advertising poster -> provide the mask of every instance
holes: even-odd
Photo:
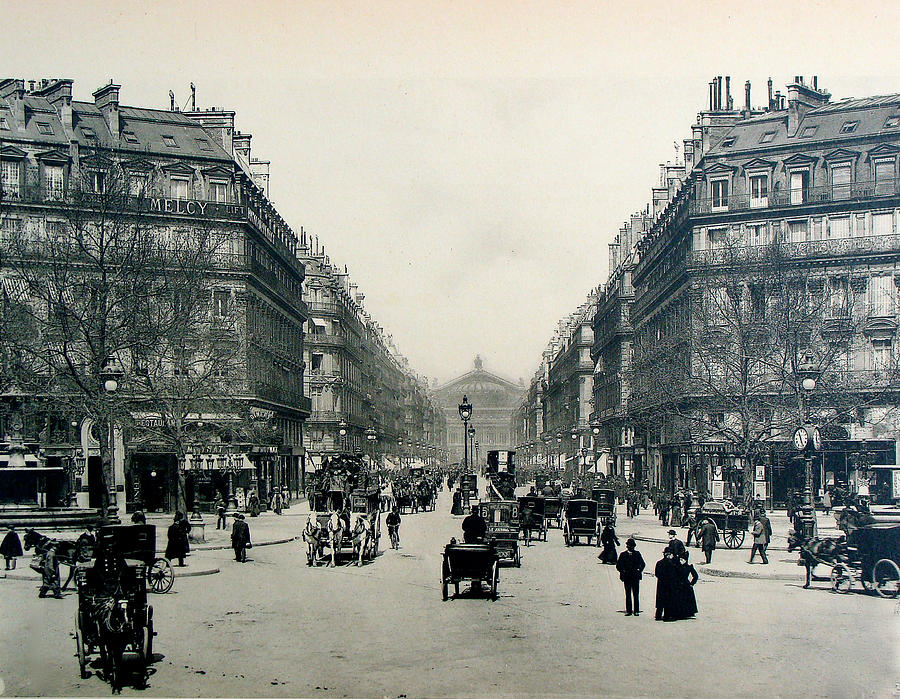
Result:
[[[712,495],[713,499],[718,500],[724,499],[724,481],[714,480],[712,483]]]

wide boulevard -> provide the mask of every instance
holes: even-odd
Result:
[[[523,549],[522,568],[502,568],[498,601],[467,595],[442,603],[439,582],[443,544],[459,534],[461,518],[449,515],[450,497],[444,490],[434,512],[403,516],[401,550],[385,550],[366,566],[308,567],[300,541],[253,548],[247,565],[232,561],[229,550],[199,550],[188,559],[193,570],[220,568],[216,575],[178,578],[170,594],[151,596],[156,621],[155,660],[147,689],[125,687],[123,695],[172,696],[496,696],[500,695],[727,696],[888,696],[898,690],[899,603],[863,593],[834,595],[823,582],[805,591],[797,581],[704,575],[702,565],[696,591],[700,612],[696,619],[667,623],[653,620],[654,577],[643,578],[641,617],[624,617],[622,586],[613,567],[599,564],[594,546],[564,547],[561,531],[552,528],[548,540]],[[80,680],[73,637],[77,596],[70,591],[63,600],[38,599],[36,583],[20,579],[0,579],[0,677],[3,693],[21,695],[109,695],[110,689],[96,673]],[[304,521],[304,505],[296,505],[273,525],[297,535]],[[650,571],[663,548],[660,542],[638,541]],[[622,541],[638,524],[620,514],[618,532]],[[773,566],[795,560],[795,554],[772,550]],[[266,513],[249,523],[259,532],[277,516]],[[747,543],[741,551],[716,551],[720,560],[749,554]],[[650,514],[641,526],[665,535]],[[692,548],[692,561],[703,558]]]

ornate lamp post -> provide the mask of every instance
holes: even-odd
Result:
[[[376,461],[375,454],[377,435],[376,431],[371,427],[366,430],[366,438],[370,446],[370,458],[374,464]]]
[[[556,466],[557,473],[562,471],[561,460],[561,449],[562,435],[561,431],[557,432],[556,439],[557,443]]]
[[[104,464],[106,484],[108,490],[106,520],[111,523],[119,523],[117,495],[116,472],[115,427],[115,421],[112,414],[114,395],[119,387],[119,383],[125,372],[116,358],[112,356],[106,360],[100,372],[99,378],[103,389],[109,398],[106,412],[107,424],[105,428],[107,460]]]
[[[813,483],[812,450],[818,451],[821,447],[821,437],[818,427],[810,425],[810,414],[809,403],[812,392],[816,389],[819,372],[815,359],[810,353],[806,353],[799,362],[797,371],[799,378],[801,409],[803,424],[794,431],[794,446],[803,454],[805,469],[804,478],[803,506],[801,515],[807,536],[816,536],[817,526],[814,504]]]
[[[469,441],[468,453],[472,456],[472,465],[476,470],[478,467],[477,456],[475,453],[474,445],[475,441],[476,429],[474,426],[469,426],[467,433]]]
[[[468,401],[467,395],[463,395],[462,403],[458,405],[458,410],[460,417],[464,424],[464,430],[463,434],[464,438],[464,455],[463,470],[468,471],[468,423],[472,415],[472,406]]]
[[[592,436],[592,447],[594,454],[593,453],[594,470],[597,477],[600,476],[598,467],[599,461],[599,455],[597,447],[601,430],[599,426],[595,425],[591,428]]]
[[[340,449],[346,453],[346,446],[347,424],[345,420],[341,419],[339,423]]]

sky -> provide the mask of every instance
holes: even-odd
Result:
[[[90,101],[92,92],[111,79],[121,85],[122,104],[166,109],[171,88],[179,105],[187,107],[193,80],[199,108],[217,107],[236,111],[236,128],[253,135],[252,156],[271,160],[270,198],[292,227],[318,237],[334,264],[345,265],[366,296],[365,304],[417,371],[442,383],[471,369],[477,353],[491,372],[528,383],[559,320],[572,312],[608,275],[608,244],[631,213],[646,208],[662,162],[671,161],[707,99],[708,83],[715,75],[731,75],[735,104],[742,104],[744,80],[751,80],[753,106],[764,104],[768,77],[779,90],[796,75],[815,76],[837,99],[900,92],[900,64],[893,49],[900,20],[900,3],[854,2],[610,2],[482,0],[456,1],[289,2],[285,0],[160,2],[53,2],[0,0],[5,39],[0,47],[0,77],[72,77],[76,99]]]

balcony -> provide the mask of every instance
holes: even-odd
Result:
[[[752,262],[762,263],[779,259],[795,259],[850,256],[900,252],[900,235],[881,235],[873,236],[779,243],[777,255],[769,245],[724,247],[708,250],[696,250],[688,252],[688,266],[695,267]]]
[[[874,201],[900,196],[900,178],[887,180],[856,182],[849,184],[826,185],[794,190],[773,190],[764,197],[751,197],[749,193],[730,195],[724,198],[718,197],[692,200],[690,210],[692,216],[699,216],[803,206],[814,204],[844,202]]]
[[[308,333],[305,337],[305,345],[312,347],[342,347],[346,345],[347,340],[344,336],[340,335],[317,333]]]
[[[333,302],[327,302],[311,300],[307,300],[307,306],[311,312],[317,312],[335,314],[342,314],[344,311],[344,307],[340,304]]]

